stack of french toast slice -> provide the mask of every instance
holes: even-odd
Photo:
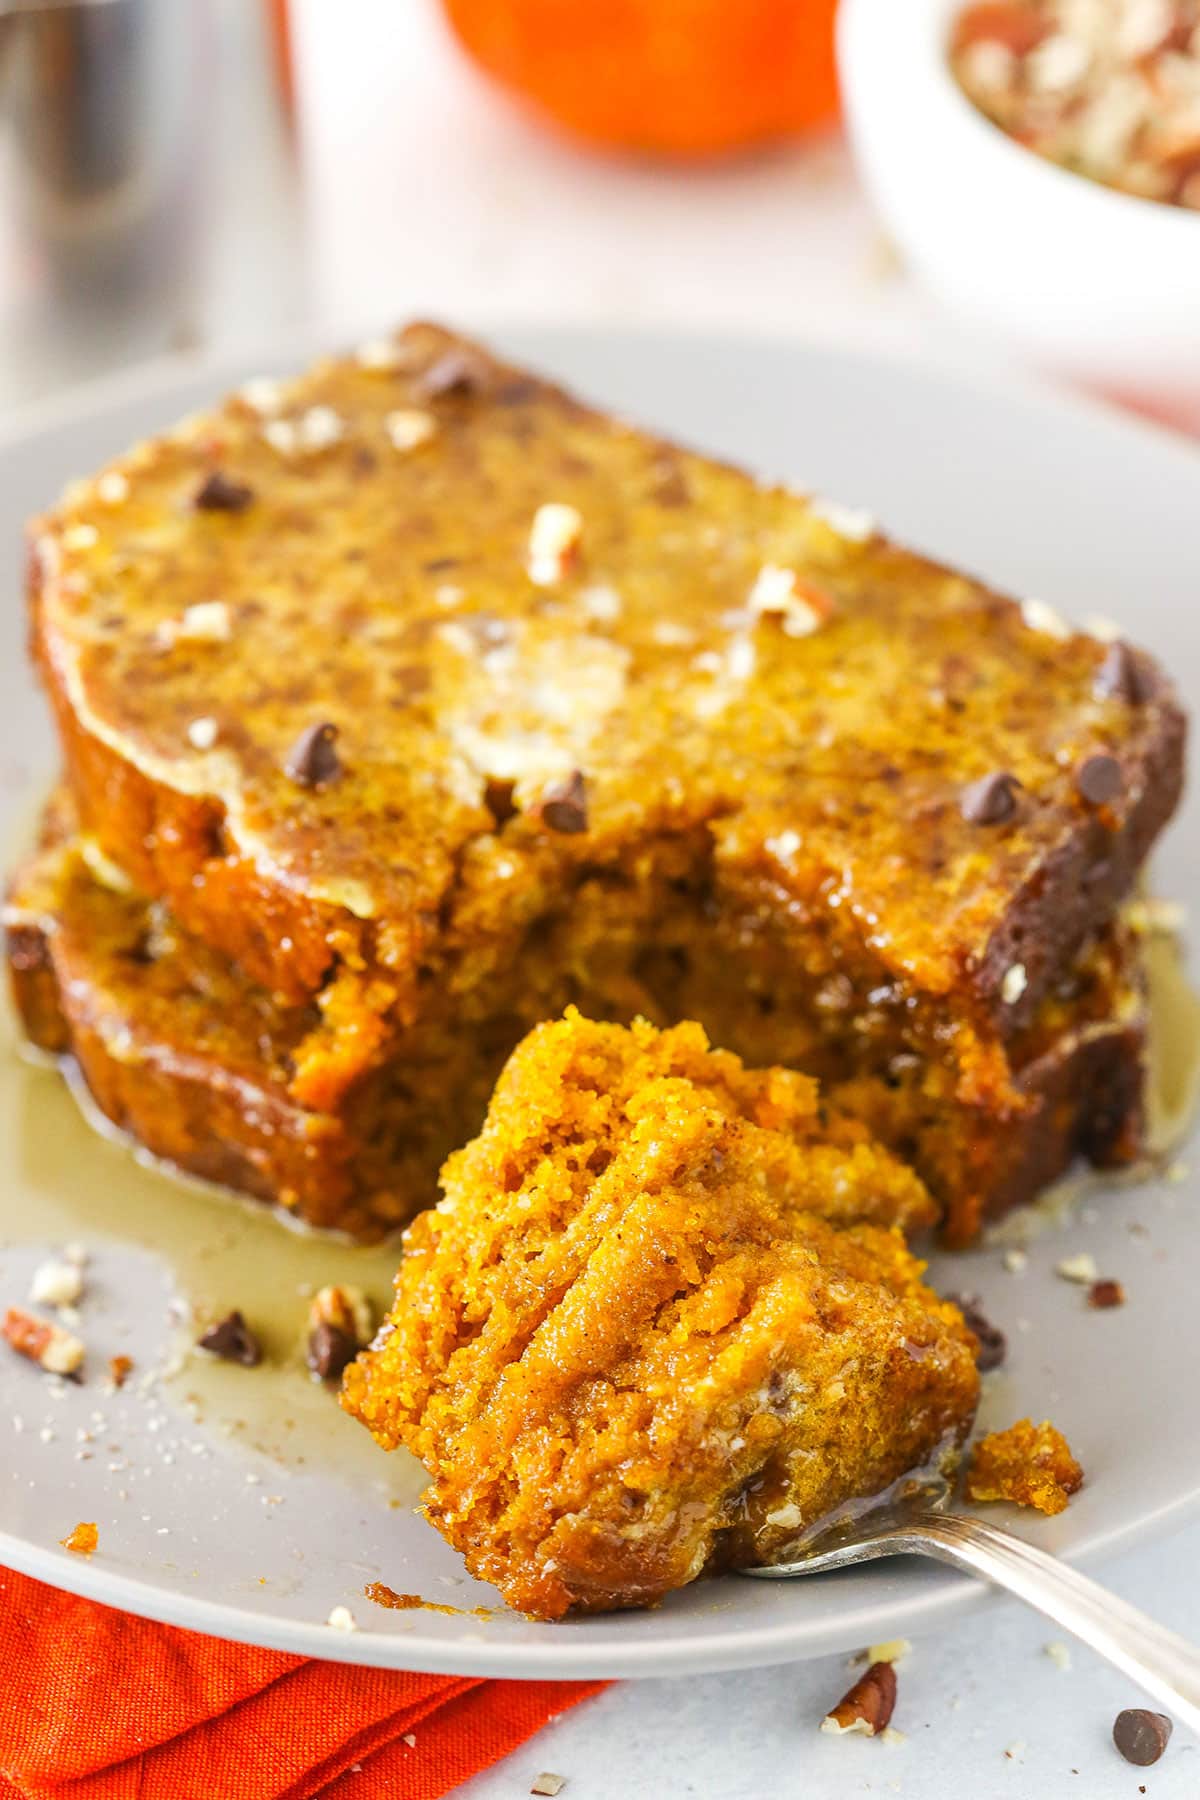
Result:
[[[574,1005],[597,1020],[702,1021],[710,1039],[756,1066],[779,1063],[818,1077],[828,1106],[856,1118],[923,1178],[952,1245],[1047,1185],[1076,1157],[1127,1164],[1143,1149],[1145,1001],[1137,954],[1119,914],[1180,794],[1185,721],[1169,680],[1145,653],[898,548],[864,515],[757,480],[599,412],[454,334],[420,324],[287,381],[259,380],[76,485],[31,528],[29,596],[34,654],[56,721],[64,768],[36,850],[10,882],[5,926],[17,1002],[32,1041],[75,1061],[102,1112],[159,1158],[363,1239],[384,1235],[431,1202],[441,1161],[478,1130],[497,1071],[528,1029]]]

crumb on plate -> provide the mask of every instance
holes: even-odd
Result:
[[[79,1522],[72,1529],[68,1535],[59,1541],[66,1550],[79,1555],[90,1556],[98,1547],[98,1525],[94,1522]]]
[[[1060,1513],[1083,1482],[1083,1470],[1062,1434],[1047,1420],[1036,1426],[1027,1417],[1007,1429],[986,1435],[974,1448],[965,1481],[966,1498],[975,1502],[1008,1501],[1051,1515]]]

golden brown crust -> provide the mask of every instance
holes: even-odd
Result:
[[[652,1603],[710,1567],[768,1560],[841,1502],[877,1492],[952,1446],[970,1424],[978,1389],[972,1340],[956,1308],[927,1290],[897,1228],[929,1205],[911,1174],[853,1127],[822,1122],[814,1083],[786,1070],[748,1071],[688,1023],[664,1033],[593,1024],[572,1014],[532,1032],[507,1063],[481,1135],[446,1164],[443,1201],[409,1228],[393,1312],[374,1346],[347,1372],[344,1402],[387,1448],[403,1442],[424,1460],[432,1478],[425,1509],[478,1575],[497,1584],[513,1606],[539,1617]]]

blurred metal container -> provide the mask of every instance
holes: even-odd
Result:
[[[230,283],[216,270],[223,236],[253,241],[245,217],[248,203],[256,208],[265,237],[287,228],[286,196],[293,175],[287,97],[263,0],[0,0],[0,202],[12,240],[8,271],[0,267],[0,315],[18,295],[27,302],[18,329],[35,342],[48,373],[63,379],[216,334],[204,313],[208,289]],[[272,309],[264,293],[261,312],[270,326]]]
[[[177,262],[186,241],[196,193],[193,173],[213,70],[211,15],[207,0],[86,0],[80,4],[9,5],[0,17],[0,79],[14,140],[14,197],[23,224],[39,246],[55,279],[93,303],[105,292],[127,300]]]

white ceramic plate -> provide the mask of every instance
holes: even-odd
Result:
[[[20,1067],[7,1044],[0,1052],[0,1302],[24,1299],[32,1266],[63,1238],[83,1238],[93,1250],[81,1323],[94,1371],[85,1385],[61,1388],[13,1356],[0,1357],[0,1562],[144,1615],[291,1651],[401,1667],[514,1676],[640,1675],[743,1666],[844,1650],[932,1626],[983,1601],[981,1589],[935,1568],[898,1562],[790,1586],[729,1579],[697,1584],[657,1611],[537,1626],[508,1613],[382,1611],[361,1596],[370,1579],[458,1609],[496,1604],[411,1509],[419,1484],[414,1464],[384,1456],[294,1368],[161,1370],[182,1336],[178,1293],[203,1309],[253,1303],[251,1264],[274,1266],[278,1301],[331,1268],[335,1254],[228,1200],[182,1188],[87,1130],[52,1072]],[[499,334],[505,346],[608,404],[702,446],[868,507],[901,536],[1073,614],[1108,613],[1163,656],[1193,696],[1200,694],[1200,458],[1185,444],[1054,394],[992,390],[832,350],[724,339],[531,331]],[[1195,1179],[1100,1191],[1036,1236],[1024,1274],[1007,1273],[997,1248],[934,1263],[945,1288],[977,1291],[1011,1340],[1010,1362],[985,1403],[989,1420],[1052,1415],[1068,1433],[1088,1472],[1087,1487],[1057,1521],[1021,1519],[1018,1528],[1052,1550],[1086,1563],[1193,1513],[1200,1502],[1198,1407],[1200,1212]],[[11,846],[53,767],[52,742],[24,655],[20,525],[67,478],[259,369],[151,370],[45,412],[0,443],[0,541],[8,562],[0,666],[0,793]],[[1097,1314],[1052,1270],[1061,1257],[1085,1248],[1129,1289],[1124,1310]],[[1186,898],[1196,887],[1195,808],[1174,829],[1158,860],[1159,891]],[[57,1547],[77,1520],[97,1521],[101,1548],[87,1561]],[[118,1394],[104,1391],[104,1362],[115,1351],[134,1356],[136,1375]],[[305,1306],[296,1295],[293,1326],[268,1341],[276,1361],[295,1354]],[[323,1623],[335,1605],[349,1605],[360,1628],[347,1636]],[[377,1255],[365,1270],[377,1290],[382,1266]]]

